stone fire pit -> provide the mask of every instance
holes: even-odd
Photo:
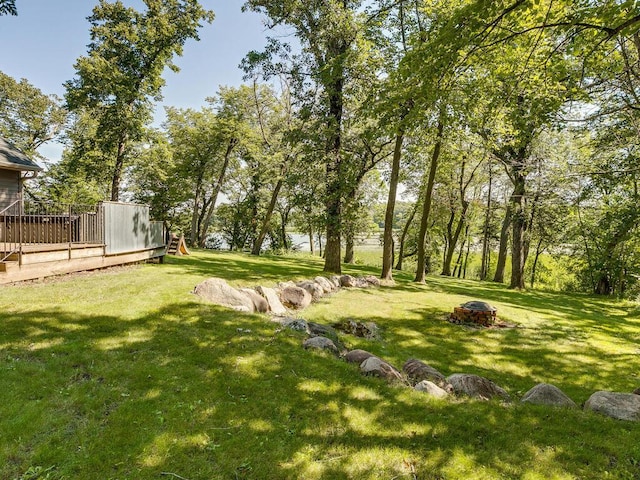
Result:
[[[451,322],[459,324],[470,323],[488,327],[494,325],[497,319],[497,309],[483,301],[474,300],[464,303],[459,307],[455,307],[453,312],[449,318]]]

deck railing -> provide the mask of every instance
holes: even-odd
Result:
[[[4,250],[0,254],[0,261],[4,261],[12,255],[21,254],[23,245],[36,244],[68,244],[70,249],[74,244],[104,244],[104,214],[101,205],[59,205],[36,202],[23,202],[19,200],[0,211],[0,244]]]
[[[105,255],[113,255],[146,250],[163,248],[165,244],[163,223],[150,220],[149,206],[111,202],[101,202],[96,205],[56,205],[47,203],[17,200],[4,208],[0,207],[0,263],[15,256],[22,265],[22,256],[27,246],[54,244],[68,247],[70,257],[72,248],[80,248],[78,244],[103,246]]]
[[[0,240],[2,247],[2,252],[0,252],[0,262],[4,261],[12,255],[21,252],[21,236],[19,233],[17,241],[12,239],[14,235],[11,234],[11,229],[15,229],[16,219],[19,219],[22,213],[22,200],[17,200],[0,210]]]

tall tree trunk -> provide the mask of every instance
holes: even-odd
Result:
[[[512,211],[511,206],[511,202],[507,206],[501,229],[499,249],[495,274],[493,280],[494,282],[503,283],[508,252],[509,240],[509,231],[511,224]]]
[[[344,264],[351,264],[355,263],[354,242],[354,237],[353,232],[349,229],[345,235],[345,249]]]
[[[330,74],[332,79],[327,87],[329,102],[328,132],[330,132],[327,146],[326,185],[325,199],[326,221],[326,238],[324,271],[331,273],[341,273],[341,243],[343,178],[342,177],[342,160],[341,156],[342,138],[343,97],[344,85],[344,69],[342,56],[347,52],[348,46],[345,42],[335,41],[329,46],[330,58],[335,59],[335,63]]]
[[[315,255],[315,247],[314,234],[313,227],[311,226],[309,226],[309,235],[310,251],[311,255]]]
[[[112,176],[111,194],[110,199],[115,202],[119,201],[120,186],[125,157],[127,139],[127,135],[123,134],[119,140],[118,145],[116,160]]]
[[[345,253],[343,261],[346,264],[353,264],[355,261],[355,254],[354,249],[355,235],[353,227],[351,222],[344,222],[343,228],[345,240]],[[357,185],[361,182],[362,176],[356,182],[356,186],[352,186],[347,193],[344,204],[345,212],[354,207],[357,195]],[[346,216],[349,217],[348,213]]]
[[[223,164],[217,180],[214,186],[214,188],[207,211],[206,217],[199,231],[199,235],[197,243],[200,248],[204,248],[206,241],[207,233],[212,221],[213,215],[219,194],[225,178],[231,155],[238,142],[238,139],[232,138],[229,143],[225,152]]]
[[[457,276],[459,278],[461,277],[462,263],[462,258],[464,253],[464,249],[466,244],[466,237],[464,237],[462,242],[460,246],[454,269],[453,276]]]
[[[490,223],[491,217],[492,195],[493,173],[491,158],[488,162],[489,180],[488,193],[483,232],[482,254],[481,263],[480,280],[484,280],[489,276],[490,258]]]
[[[393,254],[393,222],[399,177],[401,155],[404,136],[404,132],[401,128],[397,134],[394,148],[388,197],[386,208],[383,239],[383,262],[381,275],[381,279],[392,280]]]
[[[273,212],[275,208],[280,191],[284,182],[283,176],[284,172],[284,167],[281,171],[281,175],[272,193],[270,202],[257,237],[253,245],[251,255],[259,255],[270,223]]]
[[[409,229],[417,211],[418,206],[418,202],[416,201],[412,209],[409,217],[406,222],[401,235],[400,240],[398,251],[398,260],[395,267],[396,270],[402,270],[404,256],[406,236],[407,236]]]
[[[421,283],[425,283],[425,248],[428,223],[436,172],[437,168],[443,139],[444,123],[444,107],[440,114],[437,127],[437,132],[436,141],[431,159],[429,175],[426,186],[419,234],[417,247],[418,251],[416,273],[414,282]]]
[[[514,172],[513,178],[514,182],[514,190],[511,198],[511,202],[513,206],[512,223],[512,266],[510,288],[525,289],[524,269],[526,236],[528,225],[526,213],[525,182],[525,176],[518,173]]]
[[[196,186],[194,195],[193,206],[193,210],[191,218],[190,236],[189,240],[191,246],[198,246],[199,217],[200,219],[200,207],[202,192],[202,175],[199,175],[196,181]]]
[[[455,232],[451,233],[451,229],[453,221],[454,213],[452,212],[450,221],[448,225],[447,234],[447,247],[443,265],[443,269],[441,275],[447,276],[451,276],[451,263],[455,252],[455,248],[459,240],[459,238],[466,221],[466,215],[469,205],[469,201],[463,200],[461,213],[456,226]]]
[[[466,228],[465,236],[467,237],[467,247],[463,263],[463,278],[467,279],[466,278],[468,262],[470,254],[471,244],[471,239],[469,235],[469,225],[467,225]]]
[[[339,182],[332,182],[331,191],[327,193],[327,199],[325,203],[327,216],[325,254],[325,261],[323,271],[333,273],[341,273],[341,213],[342,209],[341,201],[338,197],[340,196],[340,189]]]
[[[538,241],[536,248],[533,264],[532,265],[532,269],[530,283],[531,288],[535,288],[534,287],[536,276],[537,267],[539,259],[539,258],[543,250],[542,247],[543,242],[543,238],[541,237]]]
[[[289,251],[291,247],[288,242],[286,230],[287,225],[288,221],[289,212],[290,212],[289,208],[285,208],[281,210],[280,209],[281,224],[280,228],[281,242],[285,251]]]

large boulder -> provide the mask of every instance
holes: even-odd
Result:
[[[591,397],[585,402],[584,409],[600,413],[616,419],[634,421],[640,421],[640,396],[632,393],[622,393],[603,391],[598,391],[591,395]]]
[[[334,289],[339,289],[341,286],[341,277],[337,275],[334,275],[330,277],[329,278],[330,283],[334,286]]]
[[[254,312],[255,308],[253,300],[246,294],[231,287],[225,280],[213,277],[206,280],[195,287],[193,293],[207,301],[215,304],[235,309],[241,311]]]
[[[266,299],[262,296],[255,290],[248,288],[241,288],[239,291],[247,295],[251,300],[254,306],[254,312],[265,313],[269,311],[269,305]]]
[[[365,288],[368,287],[379,287],[380,285],[380,279],[377,277],[372,275],[369,275],[361,277],[361,281],[365,283]]]
[[[454,374],[446,378],[448,383],[452,386],[454,393],[466,395],[484,400],[488,400],[497,397],[509,402],[510,398],[507,392],[493,382],[483,377],[471,374]]]
[[[310,305],[312,298],[311,294],[302,288],[294,285],[287,285],[280,289],[280,298],[283,304],[284,305],[290,308],[297,309],[302,309]]]
[[[276,315],[283,315],[287,313],[287,309],[283,305],[275,289],[261,286],[257,286],[256,290],[267,302],[269,307],[269,311]]]
[[[335,288],[334,284],[329,280],[325,277],[321,276],[318,276],[314,278],[314,282],[319,285],[320,285],[323,290],[325,294],[331,293]]]
[[[567,395],[554,385],[544,383],[540,383],[528,391],[521,400],[521,402],[534,404],[538,405],[542,405],[562,407],[577,408],[576,403],[567,396]]]
[[[403,370],[407,375],[412,385],[414,385],[422,381],[430,381],[442,388],[451,391],[451,385],[447,382],[446,377],[434,368],[419,360],[414,358],[407,360],[403,366]]]
[[[340,277],[340,286],[343,287],[354,287],[358,286],[358,283],[356,278],[350,275],[343,275],[341,276]]]
[[[360,365],[367,359],[376,355],[361,349],[356,349],[348,352],[343,358],[349,363],[355,363]]]
[[[449,396],[449,392],[432,382],[428,380],[422,380],[414,386],[414,389],[418,391],[423,392],[431,396],[438,398],[445,398]]]
[[[371,356],[363,361],[360,366],[361,373],[365,375],[377,376],[391,382],[402,382],[403,380],[402,376],[398,370],[388,363],[375,356]]]
[[[328,338],[320,336],[317,336],[306,339],[303,343],[303,347],[306,349],[313,349],[326,350],[336,355],[339,353],[338,349],[332,340]]]
[[[297,286],[305,290],[312,296],[312,300],[317,300],[321,298],[324,294],[324,289],[320,285],[313,281],[305,281],[297,282]]]

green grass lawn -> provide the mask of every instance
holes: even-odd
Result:
[[[330,324],[347,319],[376,322],[383,332],[380,342],[342,336],[348,348],[364,348],[399,366],[410,357],[420,358],[447,375],[459,372],[474,373],[493,379],[517,400],[510,405],[466,399],[434,400],[418,392],[359,375],[357,368],[329,355],[302,350],[303,334],[280,329],[265,316],[243,314],[203,303],[189,292],[204,278],[218,275],[239,286],[272,285],[281,280],[311,278],[321,273],[322,261],[306,256],[256,258],[230,253],[196,252],[191,257],[171,258],[163,265],[149,265],[0,288],[0,479],[168,479],[500,479],[640,479],[640,423],[619,421],[579,410],[555,409],[518,404],[521,395],[538,382],[554,383],[579,404],[597,390],[630,391],[640,386],[640,311],[637,304],[577,295],[512,291],[491,283],[429,277],[426,285],[412,284],[409,276],[398,275],[396,286],[370,290],[344,290],[317,302],[300,315],[309,320]],[[500,317],[519,326],[512,329],[469,330],[444,321],[453,307],[469,299],[484,299],[496,306]],[[378,273],[369,267],[356,266],[346,273]]]

